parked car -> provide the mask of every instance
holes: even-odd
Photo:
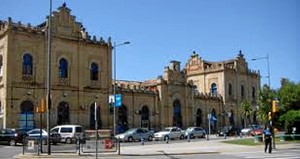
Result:
[[[242,134],[245,135],[250,135],[252,130],[255,129],[261,128],[261,126],[259,125],[250,125],[246,128],[243,128],[241,131]]]
[[[250,132],[252,136],[261,135],[263,134],[264,129],[260,127],[261,128],[254,129]]]
[[[186,139],[189,135],[190,138],[194,138],[196,137],[200,138],[200,137],[204,138],[206,134],[206,132],[203,128],[199,127],[188,127],[185,131],[185,135]]]
[[[60,126],[56,126],[51,129],[51,132],[57,132],[61,137],[61,142],[68,143],[68,144],[76,142],[78,137],[84,137],[84,131],[82,127],[83,126],[77,125],[58,125]]]
[[[222,128],[219,130],[218,131],[218,135],[220,136],[224,136],[226,133],[226,137],[227,136],[239,135],[240,133],[240,129],[234,126],[230,125],[231,126],[226,126]]]
[[[176,127],[166,127],[166,128],[161,131],[160,131],[156,133],[154,133],[154,136],[155,140],[166,140],[179,138],[180,139],[184,139],[185,133],[186,132],[181,129],[182,128]]]
[[[40,138],[42,134],[42,142],[43,144],[47,144],[48,132],[46,130],[38,128],[34,129],[33,129],[27,132],[27,136],[30,138],[36,139],[40,139]],[[61,135],[56,132],[50,132],[50,143],[53,143],[54,145],[60,142],[61,140]]]
[[[124,142],[126,142],[124,141],[130,142],[143,139],[145,140],[152,141],[154,136],[154,135],[153,131],[149,131],[145,129],[141,128],[133,128],[128,130],[123,133],[116,135],[115,138],[119,139]]]
[[[21,129],[0,129],[0,142],[6,144],[11,145],[9,146],[14,146],[18,144],[16,143],[23,143],[23,140],[25,136],[26,138],[26,133]]]

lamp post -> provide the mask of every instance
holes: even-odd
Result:
[[[263,59],[267,60],[267,64],[268,76],[267,74],[268,79],[269,91],[271,88],[270,70],[269,61],[269,56],[268,54],[264,57],[262,57],[251,59],[253,61],[259,60],[263,60]],[[275,137],[273,124],[274,124],[273,118],[272,117],[271,122],[272,133],[273,143],[273,147],[275,150]]]
[[[117,47],[123,45],[127,45],[131,43],[128,41],[118,44],[117,45],[115,41],[113,46],[114,56],[114,80],[113,93],[114,97],[113,112],[114,113],[113,116],[113,133],[115,137],[116,133],[116,74],[117,76],[116,71],[116,49]]]
[[[268,54],[264,57],[254,58],[250,60],[254,61],[259,60],[263,60],[263,59],[267,60],[267,64],[268,76],[267,74],[269,88],[271,88],[271,82],[270,77],[271,79],[270,75],[270,71],[269,60],[269,55]]]
[[[50,97],[51,91],[51,57],[51,24],[52,6],[52,0],[50,0],[49,3],[49,9],[48,26],[48,34],[47,39],[48,45],[47,54],[48,58],[47,65],[47,101],[47,131],[50,135],[50,117],[51,101]],[[48,150],[47,154],[50,155],[51,155],[51,149],[50,136],[48,136],[47,141]]]

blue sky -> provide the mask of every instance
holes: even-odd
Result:
[[[117,79],[140,81],[151,79],[163,74],[164,67],[168,65],[171,60],[177,60],[181,62],[182,69],[194,50],[205,60],[212,61],[220,61],[235,58],[240,50],[242,50],[250,69],[261,71],[262,79],[262,84],[268,83],[267,60],[250,61],[254,58],[265,57],[269,54],[270,64],[271,87],[276,89],[280,87],[280,78],[284,77],[296,82],[300,82],[300,58],[300,0],[294,0],[173,0],[70,0],[65,0],[67,6],[72,10],[71,14],[75,15],[77,21],[81,22],[91,35],[101,36],[105,39],[112,37],[113,42],[119,43],[130,41],[130,45],[118,46],[117,51]],[[13,21],[21,21],[22,23],[36,25],[42,23],[49,12],[49,0],[26,0],[19,1],[1,0],[0,13],[0,20],[7,20],[8,17],[12,17]],[[63,0],[53,0],[53,11],[63,4]]]

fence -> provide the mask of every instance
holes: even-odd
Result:
[[[111,133],[110,131],[106,130],[98,130],[98,133],[94,130],[87,130],[84,136],[76,136],[76,140],[73,144],[60,143],[54,144],[56,143],[51,143],[50,152],[53,153],[76,153],[79,155],[82,153],[94,153],[113,152],[117,152],[118,148],[118,146],[117,141],[112,138]],[[47,138],[43,138],[41,139],[39,138],[27,137],[23,139],[23,154],[33,154],[38,155],[41,153],[47,153],[48,149]]]

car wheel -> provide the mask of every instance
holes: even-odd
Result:
[[[128,142],[133,142],[133,137],[129,136],[131,137],[128,137]]]
[[[12,146],[16,146],[17,142],[16,144],[16,140],[12,139],[9,141],[9,145]]]
[[[181,140],[184,139],[184,135],[181,135],[180,138]]]
[[[71,144],[72,142],[71,138],[66,138],[65,142],[68,144]]]
[[[148,138],[148,141],[152,141],[153,139],[152,135],[151,137],[150,135]]]
[[[165,136],[164,138],[165,142],[167,140],[169,140],[169,136]]]
[[[203,133],[201,137],[204,138],[205,138],[205,134]]]

